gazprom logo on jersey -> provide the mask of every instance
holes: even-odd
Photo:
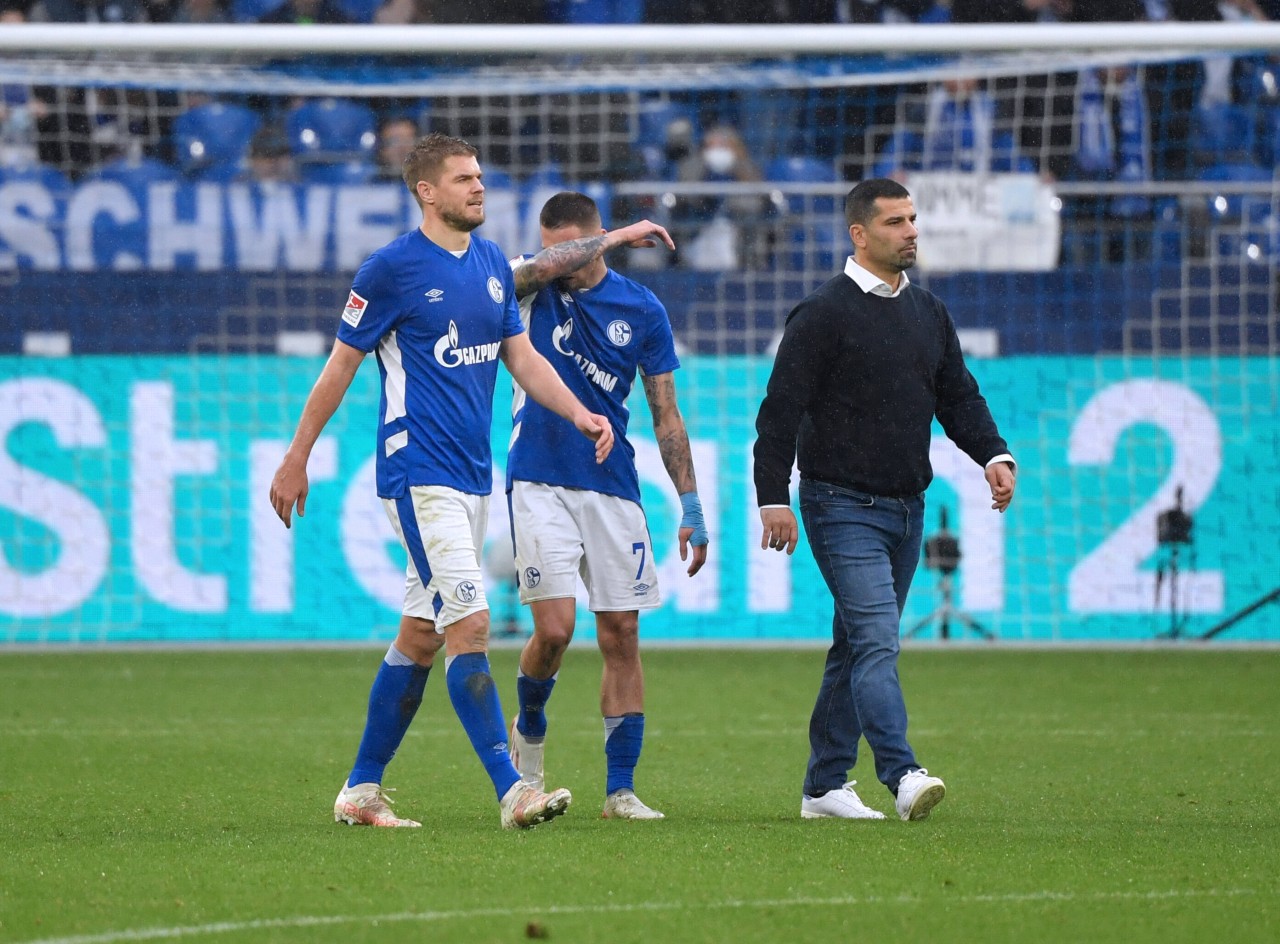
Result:
[[[557,325],[553,330],[552,339],[554,348],[564,356],[571,357],[591,382],[610,392],[614,390],[618,380],[617,376],[603,370],[594,362],[576,353],[572,348],[568,347],[566,342],[573,332],[574,328],[573,319],[569,318],[563,326]]]
[[[496,360],[501,342],[493,342],[465,347],[459,347],[459,333],[455,322],[451,320],[446,334],[439,339],[434,348],[434,356],[438,363],[447,368],[484,363]]]

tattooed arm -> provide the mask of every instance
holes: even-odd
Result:
[[[560,243],[546,248],[513,269],[517,297],[523,298],[535,293],[556,279],[572,273],[598,259],[606,252],[619,246],[648,247],[657,245],[659,240],[670,249],[675,249],[674,242],[663,226],[646,220],[642,220],[623,228]]]
[[[709,541],[697,492],[697,485],[689,440],[684,420],[677,405],[673,375],[669,372],[642,378],[652,417],[654,429],[663,463],[680,497],[683,514],[679,531],[681,559],[686,561],[688,545],[692,545],[694,553],[687,573],[691,576],[699,571],[706,560]]]

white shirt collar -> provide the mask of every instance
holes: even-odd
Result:
[[[858,264],[852,255],[848,257],[844,271],[847,276],[854,281],[864,292],[890,298],[896,297],[910,284],[909,279],[905,271],[901,273],[900,282],[896,290],[878,276]]]

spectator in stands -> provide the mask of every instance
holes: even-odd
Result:
[[[999,127],[995,100],[976,78],[960,78],[932,84],[922,101],[905,98],[899,102],[901,114],[892,138],[888,141],[875,166],[872,177],[900,177],[904,172],[947,170],[966,172],[1034,172],[1034,165],[1018,153],[1011,131]]]
[[[683,263],[699,269],[737,268],[756,257],[746,236],[763,232],[756,224],[765,216],[768,204],[764,194],[757,195],[697,196],[681,198],[673,214],[674,221],[697,224],[698,230],[682,255]],[[678,182],[749,183],[762,181],[763,175],[736,130],[726,125],[717,125],[708,130],[703,137],[701,148],[678,162],[676,175]]]
[[[264,125],[255,133],[250,145],[248,167],[249,179],[254,182],[274,182],[287,183],[296,181],[296,169],[287,137],[284,132],[274,125]]]
[[[30,9],[30,20],[42,22],[95,23],[131,23],[144,22],[146,18],[143,4],[136,0],[38,0]]]
[[[308,25],[309,24],[348,24],[352,21],[330,0],[285,0],[281,5],[261,18],[259,22],[264,23]]]
[[[384,121],[379,129],[378,164],[376,176],[380,180],[398,181],[402,179],[404,160],[413,150],[419,136],[417,127],[414,121],[404,116],[394,116]]]

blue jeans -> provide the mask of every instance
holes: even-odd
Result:
[[[806,796],[841,788],[856,760],[859,737],[864,735],[873,752],[878,779],[895,793],[899,779],[918,765],[907,739],[907,715],[897,671],[901,613],[920,557],[924,504],[923,495],[902,499],[877,496],[814,480],[800,481],[800,507],[812,553],[834,599],[833,642],[828,652],[824,674],[810,723],[811,752],[804,785]]]

